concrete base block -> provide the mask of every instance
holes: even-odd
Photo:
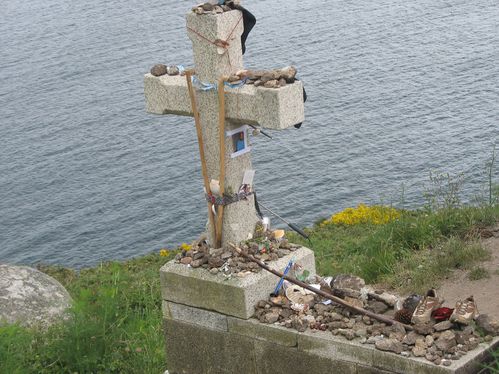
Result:
[[[254,273],[242,278],[236,277],[226,278],[221,274],[213,275],[203,269],[193,269],[182,264],[178,264],[172,261],[164,265],[160,271],[163,300],[209,310],[244,319],[250,318],[254,313],[254,306],[260,299],[266,299],[273,290],[279,279],[274,275],[265,271]],[[315,261],[313,253],[309,248],[301,247],[294,252],[272,263],[271,267],[281,271],[285,268],[290,259],[293,258],[312,274],[315,274]]]
[[[170,374],[230,374],[239,373],[256,374],[254,351],[254,340],[243,336],[206,328],[174,320],[166,319],[165,324],[167,363]]]
[[[490,344],[483,344],[458,360],[452,361],[450,366],[438,366],[421,358],[407,357],[378,350],[372,345],[361,343],[355,340],[349,341],[340,336],[335,336],[327,331],[308,330],[302,333],[277,325],[263,324],[251,317],[256,301],[266,299],[279,279],[266,271],[243,278],[226,279],[220,274],[215,276],[202,269],[193,269],[174,263],[168,263],[161,270],[164,320],[168,371],[172,374],[327,374],[335,373],[348,374],[485,374],[482,363],[491,358],[490,350],[499,349],[499,337]],[[313,253],[308,249],[303,248],[278,261],[273,267],[283,270],[292,255],[309,270],[315,272]]]
[[[163,300],[162,306],[164,318],[197,325],[209,329],[223,331],[228,331],[228,318],[226,315],[184,305],[170,302]]]
[[[290,348],[261,341],[255,341],[255,353],[257,364],[257,370],[258,374],[331,374],[335,373],[342,374],[356,374],[356,365],[345,361],[331,359],[315,355],[302,351],[300,351],[296,348]]]
[[[374,346],[344,339],[326,332],[308,330],[303,333],[277,325],[262,324],[255,319],[245,320],[195,308],[166,302],[165,306],[167,314],[165,320],[166,347],[168,360],[168,368],[171,374],[237,373],[250,374],[327,374],[335,373],[356,374],[411,374],[461,374],[482,373],[482,363],[490,358],[489,350],[499,348],[499,338],[495,339],[490,346],[483,344],[460,359],[452,362],[450,366],[437,366],[423,359],[411,357],[407,358],[392,353],[379,351]]]
[[[249,337],[253,339],[262,340],[273,344],[277,344],[290,347],[297,347],[298,341],[298,331],[279,326],[273,326],[276,328],[269,329],[267,325],[261,323],[255,319],[245,320],[236,318],[228,317],[228,329],[231,333]]]

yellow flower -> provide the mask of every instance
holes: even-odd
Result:
[[[376,205],[372,206],[368,206],[364,204],[360,204],[355,208],[347,208],[331,216],[331,218],[323,222],[322,225],[334,224],[341,225],[372,224],[379,225],[388,223],[400,217],[400,212],[391,207]]]
[[[164,248],[159,251],[160,256],[165,257],[166,257],[170,254],[169,253],[168,249]]]
[[[180,249],[183,250],[187,251],[191,250],[192,246],[185,243],[183,243],[180,245]]]

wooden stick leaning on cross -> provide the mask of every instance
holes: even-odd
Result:
[[[220,157],[220,175],[219,179],[220,191],[220,195],[223,196],[225,191],[225,95],[224,84],[227,77],[220,77],[218,81],[219,116],[219,135]],[[187,70],[186,75],[187,83],[196,125],[201,162],[204,185],[207,194],[211,195],[211,191],[207,173],[206,162],[204,151],[204,144],[202,136],[201,126],[197,106],[194,89],[192,85],[192,76],[196,73],[192,70]],[[217,217],[215,225],[213,210],[213,204],[208,201],[209,215],[210,222],[215,231],[213,237],[216,237],[216,248],[221,247],[222,235],[224,205],[219,205],[217,209]]]
[[[270,272],[280,278],[288,281],[299,286],[315,293],[349,309],[355,312],[372,318],[389,325],[398,324],[402,325],[407,330],[413,330],[413,327],[409,325],[403,324],[390,318],[386,317],[352,305],[343,300],[342,299],[323,291],[315,288],[307,284],[296,279],[283,274],[271,268],[264,263],[253,256],[247,253],[232,243],[228,244],[240,255],[256,263],[262,268]]]
[[[219,178],[220,194],[223,197],[225,190],[225,93],[224,89],[225,77],[220,77],[218,81],[218,88],[219,110],[219,136],[220,158],[220,176]],[[223,215],[224,211],[224,205],[219,205],[217,212],[216,237],[216,248],[220,248],[222,240]]]
[[[206,162],[204,151],[204,144],[203,139],[200,119],[196,101],[195,92],[192,85],[192,76],[196,73],[192,70],[187,70],[185,73],[190,98],[191,102],[192,110],[194,116],[197,134],[201,164],[201,168],[205,190],[206,190],[206,193],[211,195],[211,191],[208,176]],[[213,204],[208,200],[208,213],[210,222],[210,226],[214,229],[213,237],[217,237],[217,228],[216,228],[213,210]]]

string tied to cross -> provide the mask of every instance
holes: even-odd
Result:
[[[231,40],[232,35],[243,18],[242,14],[241,16],[238,20],[235,25],[231,30],[229,34],[226,39],[218,39],[212,40],[203,35],[196,30],[188,26],[187,25],[187,29],[202,39],[215,46],[222,49],[222,53],[219,54],[226,54],[228,58],[229,66],[232,67],[229,52],[228,54],[228,49],[230,46],[229,40]]]
[[[206,193],[205,196],[207,201],[214,205],[219,206],[224,206],[241,201],[246,200],[255,193],[252,191],[241,191],[234,194],[225,194],[222,196],[214,196],[216,195]]]

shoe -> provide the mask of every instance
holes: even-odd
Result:
[[[412,315],[411,322],[414,324],[424,324],[430,322],[431,316],[433,310],[439,307],[441,303],[434,289],[430,289],[422,300],[420,300]]]
[[[419,295],[415,294],[412,294],[406,298],[403,302],[402,304],[402,308],[407,310],[411,312],[411,316],[412,315],[419,304],[423,297]]]
[[[463,301],[457,301],[454,311],[450,317],[450,321],[462,324],[467,325],[475,318],[478,316],[478,312],[476,304],[472,295]]]
[[[445,307],[442,307],[435,309],[432,314],[432,318],[437,322],[441,322],[449,319],[452,314],[454,310],[454,309],[449,308]]]

